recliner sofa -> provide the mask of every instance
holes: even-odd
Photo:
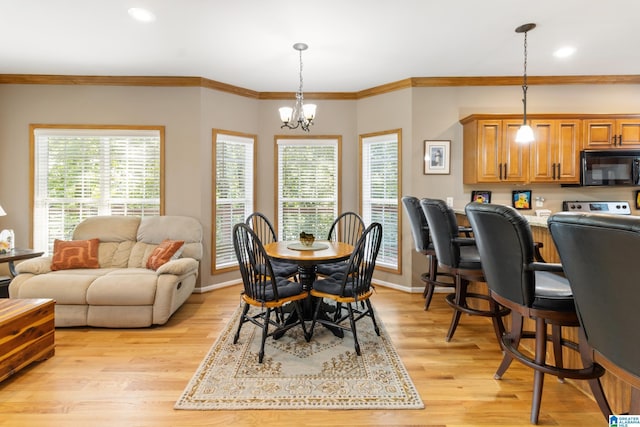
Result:
[[[118,328],[133,328],[164,324],[177,309],[185,302],[194,289],[203,252],[202,241],[202,226],[195,218],[181,216],[157,216],[141,218],[130,216],[95,216],[82,221],[75,229],[72,236],[73,241],[99,238],[98,251],[99,268],[80,268],[52,270],[52,257],[48,256],[27,260],[16,266],[17,275],[9,286],[9,298],[50,298],[56,301],[55,312],[55,327],[88,326]],[[179,257],[161,265],[155,270],[147,267],[147,261],[156,247],[165,239],[185,241]]]

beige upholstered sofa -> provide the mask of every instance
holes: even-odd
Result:
[[[9,298],[50,298],[55,300],[55,323],[57,327],[88,326],[118,328],[141,327],[165,324],[170,317],[187,299],[194,289],[203,252],[202,241],[202,227],[196,219],[182,216],[158,216],[141,218],[128,216],[99,216],[86,219],[75,228],[72,239],[76,241],[99,238],[97,255],[100,268],[77,268],[52,271],[52,257],[47,256],[24,261],[16,266],[17,275],[9,286]],[[155,270],[147,268],[147,261],[154,250],[165,239],[185,241],[181,252]]]

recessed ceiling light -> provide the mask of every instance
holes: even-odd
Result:
[[[572,46],[565,46],[555,51],[553,55],[558,58],[565,58],[570,56],[574,54],[576,50],[576,48]]]
[[[129,15],[135,19],[142,22],[150,22],[155,21],[156,18],[154,14],[148,10],[141,8],[129,8],[128,11]]]

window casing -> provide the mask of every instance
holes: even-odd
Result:
[[[279,240],[297,240],[301,231],[312,233],[318,238],[324,239],[328,235],[329,229],[339,212],[340,188],[340,155],[341,141],[340,137],[295,138],[276,137],[277,155],[276,175],[277,198],[276,204],[277,218],[277,231]]]
[[[246,217],[254,211],[254,171],[255,167],[254,152],[257,136],[213,129],[213,188],[215,192],[215,196],[213,200],[213,248],[212,273],[226,271],[237,268],[237,260],[234,250],[232,236],[233,227],[236,223],[244,222]]]
[[[33,206],[33,248],[52,253],[54,239],[70,239],[75,226],[87,217],[98,215],[124,215],[147,216],[163,214],[164,181],[163,177],[164,127],[127,126],[104,126],[30,125],[33,179],[32,184]]]
[[[401,273],[401,246],[399,199],[401,192],[400,168],[401,148],[401,129],[391,131],[362,135],[360,137],[361,171],[361,186],[360,191],[362,216],[366,225],[376,221],[383,225],[383,239],[376,263],[379,268],[396,273]]]

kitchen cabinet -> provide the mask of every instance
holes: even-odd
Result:
[[[529,146],[525,144],[519,144],[515,142],[515,135],[523,120],[512,119],[489,119],[487,120],[472,120],[464,124],[464,140],[463,161],[464,165],[463,180],[464,184],[485,183],[524,183],[528,181],[528,166]]]
[[[580,169],[581,127],[582,121],[578,119],[535,119],[530,121],[536,139],[530,146],[529,169],[529,183],[555,183],[576,184],[580,182]]]
[[[626,118],[617,118],[613,116],[594,119],[584,119],[584,138],[583,149],[636,149],[640,148],[640,119]]]
[[[515,143],[515,135],[522,122],[522,116],[517,114],[474,114],[459,120],[463,127],[463,184],[500,183],[535,183],[578,184],[580,180],[580,150],[640,149],[640,114],[528,114],[529,123],[534,130],[535,141],[530,144],[522,145]]]

